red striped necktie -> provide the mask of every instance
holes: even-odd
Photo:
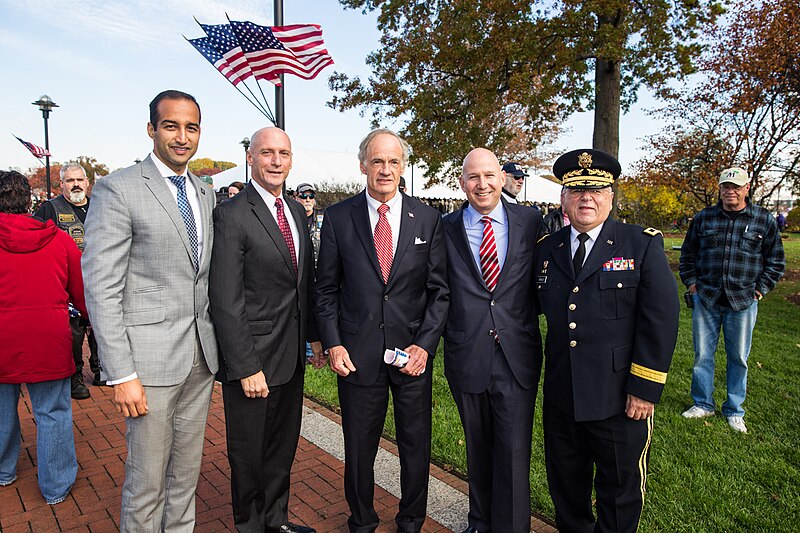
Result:
[[[386,214],[389,210],[389,206],[385,204],[381,204],[378,208],[379,218],[374,231],[374,241],[376,250],[376,254],[379,262],[384,283],[388,283],[388,278],[391,270],[393,257],[392,232]]]
[[[499,262],[494,233],[490,217],[485,215],[480,219],[484,223],[483,236],[479,251],[479,256],[482,275],[487,287],[490,291],[494,291],[496,287],[500,272]]]

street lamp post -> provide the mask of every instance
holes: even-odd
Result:
[[[59,105],[54,103],[50,97],[46,95],[42,95],[39,100],[32,103],[33,105],[37,105],[42,112],[42,114],[44,121],[45,145],[46,155],[45,154],[46,164],[46,177],[47,199],[51,198],[50,158],[49,151],[49,141],[48,122],[50,111]]]
[[[244,139],[239,143],[243,145],[245,152],[245,183],[249,182],[248,181],[248,172],[247,153],[248,149],[249,151],[250,144],[250,140],[248,137],[244,137]]]

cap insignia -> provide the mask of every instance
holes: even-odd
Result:
[[[585,169],[591,167],[592,163],[592,155],[586,152],[582,152],[578,158],[578,162],[579,166]]]

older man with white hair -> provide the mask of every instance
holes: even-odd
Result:
[[[83,251],[85,234],[84,225],[90,202],[89,195],[90,184],[84,168],[78,162],[69,162],[62,166],[60,172],[60,182],[62,194],[42,204],[33,216],[44,221],[51,220],[74,240],[80,250]],[[94,375],[93,385],[106,385],[100,378],[100,370],[97,352],[97,345],[93,331],[84,317],[70,316],[73,338],[73,354],[76,370],[71,381],[71,396],[75,399],[86,399],[90,397],[90,392],[83,382],[83,355],[82,350],[84,337],[88,335],[88,340],[90,351],[90,367]]]

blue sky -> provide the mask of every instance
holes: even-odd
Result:
[[[0,0],[0,51],[6,76],[0,105],[0,168],[30,168],[38,163],[13,137],[11,133],[41,146],[45,145],[41,112],[30,103],[47,93],[60,107],[51,112],[50,143],[53,160],[66,161],[81,155],[93,156],[113,169],[127,166],[152,150],[152,141],[146,136],[147,106],[154,95],[166,88],[185,90],[197,97],[203,111],[202,136],[197,156],[242,163],[244,156],[240,140],[268,123],[181,35],[192,38],[204,35],[192,17],[204,23],[224,23],[226,11],[232,19],[249,20],[266,25],[272,25],[273,2],[251,0],[170,2],[162,0]],[[296,148],[356,152],[360,139],[370,130],[369,121],[356,111],[341,113],[324,106],[331,95],[326,78],[335,70],[368,77],[365,56],[380,45],[374,15],[343,9],[336,0],[284,0],[285,23],[317,23],[323,26],[325,41],[336,65],[325,70],[313,81],[286,76],[286,128]],[[632,112],[622,117],[620,158],[624,170],[640,156],[641,138],[659,128],[642,110],[656,105],[646,94]],[[591,145],[592,113],[581,113],[568,122],[569,131],[555,145],[565,151]],[[266,94],[272,104],[272,85],[262,82]]]

